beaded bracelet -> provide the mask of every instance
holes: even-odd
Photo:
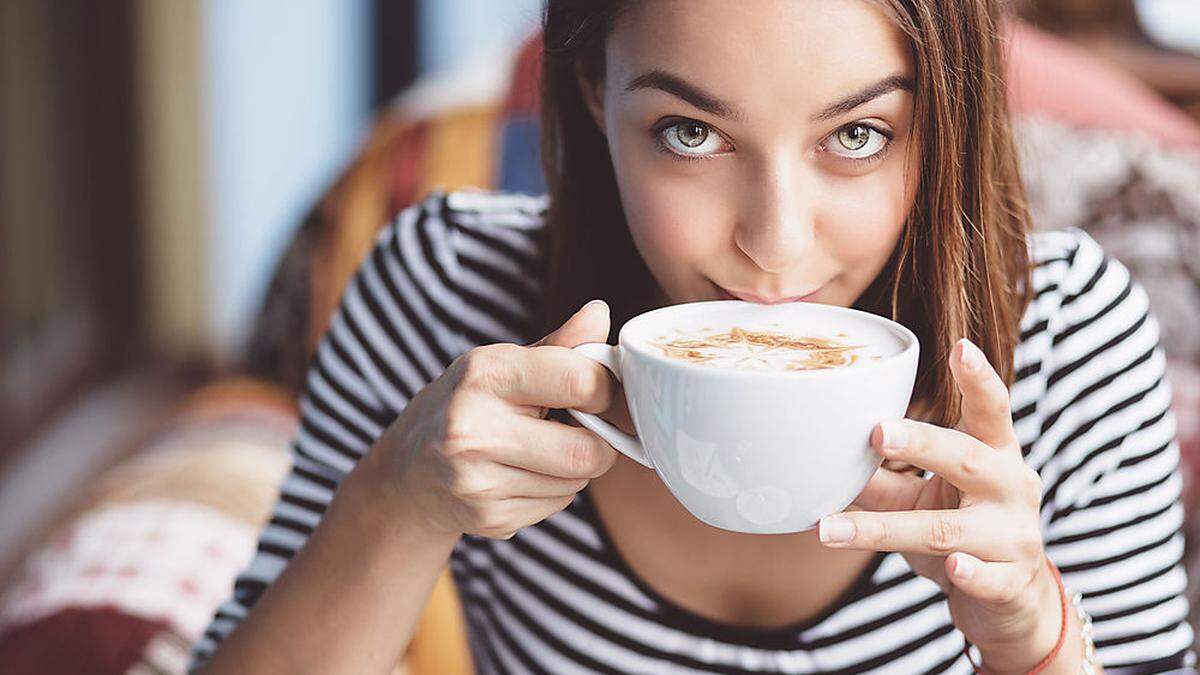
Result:
[[[1085,675],[1096,675],[1096,666],[1094,661],[1095,649],[1092,638],[1092,620],[1082,608],[1082,593],[1076,593],[1068,597],[1060,572],[1054,564],[1047,557],[1047,563],[1056,581],[1060,593],[1061,615],[1060,633],[1055,646],[1047,656],[1032,669],[1026,675],[1036,675],[1044,670],[1057,656],[1065,642],[1068,625],[1068,601],[1081,624],[1081,638],[1084,649],[1084,658],[1081,672]],[[990,675],[984,668],[976,664],[970,652],[971,645],[967,643],[964,647],[964,653],[977,675]]]

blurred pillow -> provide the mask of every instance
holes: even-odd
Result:
[[[220,382],[198,391],[136,456],[100,476],[75,508],[44,536],[41,545],[24,562],[14,583],[0,595],[0,673],[184,673],[190,648],[232,587],[234,577],[248,562],[290,462],[289,443],[295,431],[295,411],[288,395],[249,380]]]

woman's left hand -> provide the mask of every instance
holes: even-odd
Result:
[[[829,547],[902,552],[914,572],[935,581],[945,593],[953,621],[966,638],[979,647],[990,670],[1025,672],[1053,649],[1061,627],[1059,590],[1046,562],[1039,521],[1042,486],[1039,474],[1026,464],[1013,428],[1007,387],[975,344],[960,339],[948,361],[962,397],[962,419],[954,430],[909,420],[883,422],[872,432],[871,444],[883,457],[933,472],[931,479],[880,467],[854,505],[867,510],[851,510],[822,519],[819,530],[821,541]]]

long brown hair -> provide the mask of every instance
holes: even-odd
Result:
[[[893,318],[915,331],[922,348],[912,413],[937,424],[950,425],[959,419],[960,398],[945,362],[958,338],[968,337],[981,348],[1006,381],[1011,383],[1020,319],[1030,296],[1026,228],[1028,217],[1012,139],[1003,77],[1001,14],[998,0],[877,0],[909,38],[915,63],[914,126],[922,154],[917,195],[900,241],[885,268],[854,306]],[[596,82],[604,73],[604,42],[629,0],[548,0],[544,14],[541,89],[542,162],[551,199],[547,221],[548,275],[543,327],[547,333],[590,298],[605,298],[612,307],[613,330],[653,304],[655,282],[635,248],[623,214],[606,140],[588,111],[579,86],[578,72]]]

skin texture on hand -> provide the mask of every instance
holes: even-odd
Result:
[[[616,451],[592,433],[544,418],[549,408],[574,407],[594,413],[608,409],[612,396],[612,382],[603,367],[569,348],[577,344],[604,339],[608,329],[608,312],[605,303],[589,303],[557,330],[531,346],[496,344],[475,348],[455,361],[442,376],[419,392],[369,455],[373,479],[390,487],[398,503],[411,504],[430,531],[508,539],[519,529],[540,521],[566,507],[589,480],[605,473],[615,460]]]
[[[955,626],[990,659],[988,668],[1023,671],[1033,667],[1052,650],[1061,629],[1061,605],[1057,586],[1047,567],[1039,520],[1042,486],[1038,474],[1025,463],[1013,429],[1007,388],[976,346],[964,339],[956,347],[949,364],[963,397],[962,419],[954,430],[910,420],[887,421],[879,425],[871,436],[872,446],[887,459],[906,463],[932,472],[931,479],[881,468],[854,504],[862,509],[823,518],[819,530],[821,541],[829,547],[901,552],[916,573],[934,581],[945,592]]]

